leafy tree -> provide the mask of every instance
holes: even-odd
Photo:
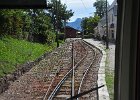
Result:
[[[96,1],[93,5],[96,9],[95,15],[100,16],[100,18],[102,18],[106,12],[106,0],[96,0]],[[108,4],[108,3],[107,2],[107,4]]]
[[[68,20],[73,14],[72,10],[67,10],[67,6],[65,4],[61,4],[61,2],[56,0],[52,0],[52,9],[48,10],[49,14],[43,9],[4,9],[0,10],[0,37],[2,37],[4,35],[9,35],[16,38],[20,39],[24,39],[32,41],[34,41],[34,37],[37,36],[43,36],[46,40],[46,42],[51,43],[53,40],[54,42],[55,37],[52,31],[53,25],[55,30],[56,28],[60,30],[64,27],[63,26],[64,21]],[[57,17],[57,21],[56,19]]]
[[[88,33],[87,32],[86,33],[88,25],[87,24],[88,18],[86,17],[84,18],[83,19],[81,23],[82,30],[84,31],[84,34]]]
[[[32,39],[33,35],[40,34],[46,38],[46,41],[48,41],[50,37],[49,37],[52,30],[52,28],[51,19],[45,11],[46,10],[40,9],[30,9],[29,12],[29,14],[31,18],[32,23],[31,24],[31,29],[32,29],[30,33],[30,38],[31,36],[30,41]],[[55,39],[53,38],[52,38],[50,39]],[[52,35],[53,37],[53,34]]]
[[[81,24],[81,26],[84,32],[84,34],[94,33],[94,28],[97,26],[100,19],[100,17],[98,16],[93,16],[95,17],[91,17],[87,18],[88,17],[84,18],[83,19],[83,20]]]
[[[0,34],[1,36],[6,35],[12,35],[10,36],[15,37],[19,39],[26,39],[33,40],[33,34],[41,34],[45,36],[43,37],[49,38],[51,32],[50,32],[52,28],[51,19],[45,12],[43,9],[11,9],[13,10],[7,9],[2,9],[4,10],[0,10],[0,26],[1,24],[0,30]]]
[[[52,17],[52,20],[54,27],[55,30],[57,28],[61,30],[63,27],[63,23],[68,20],[69,20],[70,17],[72,17],[74,12],[71,11],[73,10],[67,10],[67,8],[66,4],[62,4],[60,0],[59,1],[55,0],[53,0],[50,2],[52,3],[48,5],[53,7],[52,8],[52,9],[47,10],[50,12],[50,16]]]
[[[0,21],[1,19],[0,23],[1,27],[0,28],[0,33],[3,35],[7,35],[20,36],[22,34],[23,26],[23,16],[25,16],[24,10],[18,10],[16,9],[12,10],[6,9],[2,9],[4,10],[0,10]]]

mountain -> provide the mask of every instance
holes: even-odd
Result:
[[[81,18],[77,18],[74,22],[69,22],[65,25],[68,26],[69,26],[80,31],[82,31],[81,24],[82,19]]]

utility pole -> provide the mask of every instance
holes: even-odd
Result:
[[[108,9],[107,4],[107,0],[106,1],[106,49],[109,49],[109,44],[108,41],[109,43],[108,32]]]
[[[58,5],[58,1],[56,0],[56,37],[57,47],[59,47],[58,34],[58,13],[59,9],[57,8],[59,8]],[[59,1],[60,3],[60,0]]]
[[[56,40],[55,40],[57,43],[57,47],[59,47],[58,34],[58,10],[59,12],[58,5],[58,1],[56,0],[54,1],[54,5],[52,6],[48,6],[48,3],[52,3],[51,0],[47,0],[47,8],[52,9],[53,10],[52,17],[53,22],[54,32],[56,32]],[[56,11],[56,17],[54,13],[54,12]],[[59,1],[60,3],[60,0]]]
[[[82,31],[82,39],[84,39],[84,28]]]
[[[72,66],[70,67],[72,67],[71,80],[71,99],[74,95],[74,72],[75,74],[74,69],[74,45],[73,47],[74,41],[72,41]],[[71,100],[73,100],[72,98]]]
[[[64,18],[64,41],[66,38],[66,18]]]
[[[35,31],[35,27],[34,26],[35,22],[34,18],[35,20],[34,16],[35,18],[35,13],[34,9],[30,9],[31,13],[31,18],[32,24],[31,25],[32,29],[31,27],[31,32],[29,38],[30,41],[33,42],[33,35]]]

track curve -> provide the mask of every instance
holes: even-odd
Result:
[[[58,84],[54,84],[54,81],[58,81],[58,78],[55,78],[53,79],[51,85],[50,83],[50,87],[46,93],[43,99],[44,100],[64,100],[70,97],[78,94],[91,88],[91,87],[95,87],[97,85],[96,80],[97,82],[97,76],[98,68],[95,67],[98,66],[101,56],[100,52],[95,48],[87,43],[81,40],[77,41],[74,41],[73,44],[74,53],[73,54],[74,58],[71,60],[74,60],[73,68],[71,67],[70,66],[68,70],[67,68],[67,73],[63,74],[59,74],[59,82],[56,83]],[[76,99],[79,100],[89,100],[89,96],[88,98],[89,95]],[[93,100],[96,100],[97,96],[97,93]],[[74,45],[78,43],[81,48],[76,45]],[[71,73],[73,73],[73,81],[72,78]],[[89,83],[89,80],[93,80],[91,81]],[[91,99],[93,97],[91,96],[90,96]],[[72,91],[72,87],[74,88]],[[61,71],[60,73],[62,73]],[[53,85],[53,89],[52,87]],[[87,84],[89,85],[86,85]],[[86,88],[88,89],[85,89]],[[94,94],[95,96],[95,93]]]

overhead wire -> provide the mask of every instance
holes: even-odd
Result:
[[[81,0],[82,3],[85,9],[87,10],[87,8],[84,3],[83,0]]]

